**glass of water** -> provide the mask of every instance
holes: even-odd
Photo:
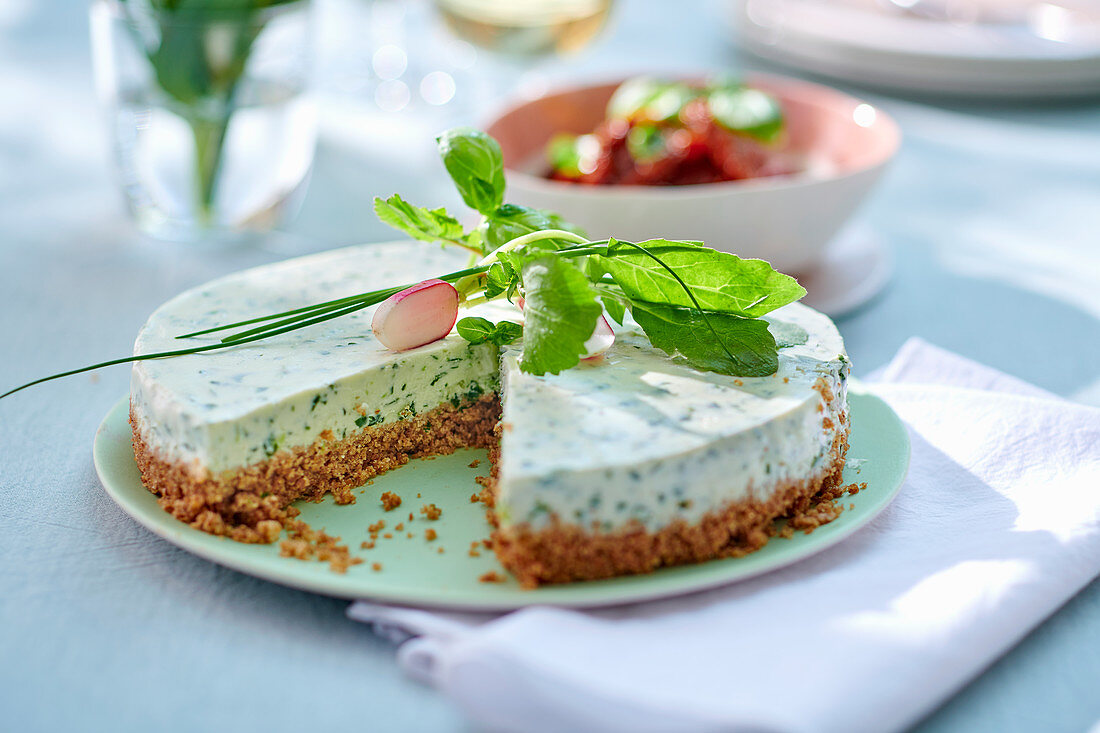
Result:
[[[92,50],[97,89],[108,112],[118,176],[129,210],[140,229],[160,239],[218,241],[272,228],[296,211],[309,177],[316,138],[316,113],[309,91],[312,43],[310,0],[96,0],[91,7]]]

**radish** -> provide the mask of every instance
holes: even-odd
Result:
[[[589,339],[584,343],[585,353],[580,359],[585,360],[591,360],[602,356],[613,344],[615,340],[615,333],[605,317],[601,314]],[[516,304],[522,312],[525,302],[523,296],[516,296]]]
[[[603,355],[613,344],[615,340],[615,335],[613,330],[605,316],[601,314],[596,324],[594,331],[584,345],[585,353],[581,358],[585,360],[595,359]]]
[[[451,284],[438,279],[429,279],[394,294],[380,304],[374,314],[372,321],[372,330],[376,338],[387,348],[394,351],[404,351],[442,339],[451,331],[457,319],[459,302],[459,294]]]

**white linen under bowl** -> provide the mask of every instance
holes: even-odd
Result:
[[[545,146],[556,133],[584,134],[592,131],[604,117],[606,105],[619,82],[558,91],[508,109],[488,126],[488,132],[502,144],[510,202],[556,211],[594,237],[612,236],[635,241],[658,237],[701,240],[718,249],[768,261],[779,270],[797,274],[812,271],[827,244],[862,201],[896,151],[901,137],[895,122],[879,109],[827,87],[778,76],[750,75],[745,82],[778,98],[786,115],[787,133],[781,149],[805,159],[806,169],[796,174],[718,183],[673,186],[585,185],[546,179]]]

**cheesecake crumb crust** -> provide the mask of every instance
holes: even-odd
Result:
[[[541,585],[652,572],[660,567],[695,563],[718,558],[742,556],[762,548],[775,533],[773,521],[786,517],[802,524],[801,529],[808,531],[839,516],[840,508],[836,504],[848,443],[847,421],[844,420],[831,449],[827,468],[814,478],[785,482],[765,501],[750,498],[730,503],[726,507],[704,515],[699,522],[692,524],[679,520],[655,532],[648,531],[637,521],[612,532],[591,531],[579,525],[564,523],[553,517],[546,528],[534,529],[525,524],[497,528],[492,534],[493,546],[498,558],[526,589]],[[490,486],[495,488],[495,471],[489,479]],[[495,466],[494,449],[489,449]]]

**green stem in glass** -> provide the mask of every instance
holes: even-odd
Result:
[[[211,226],[215,220],[215,198],[225,140],[230,120],[229,110],[218,120],[207,120],[193,115],[189,120],[195,143],[195,205],[196,217],[202,226]]]

